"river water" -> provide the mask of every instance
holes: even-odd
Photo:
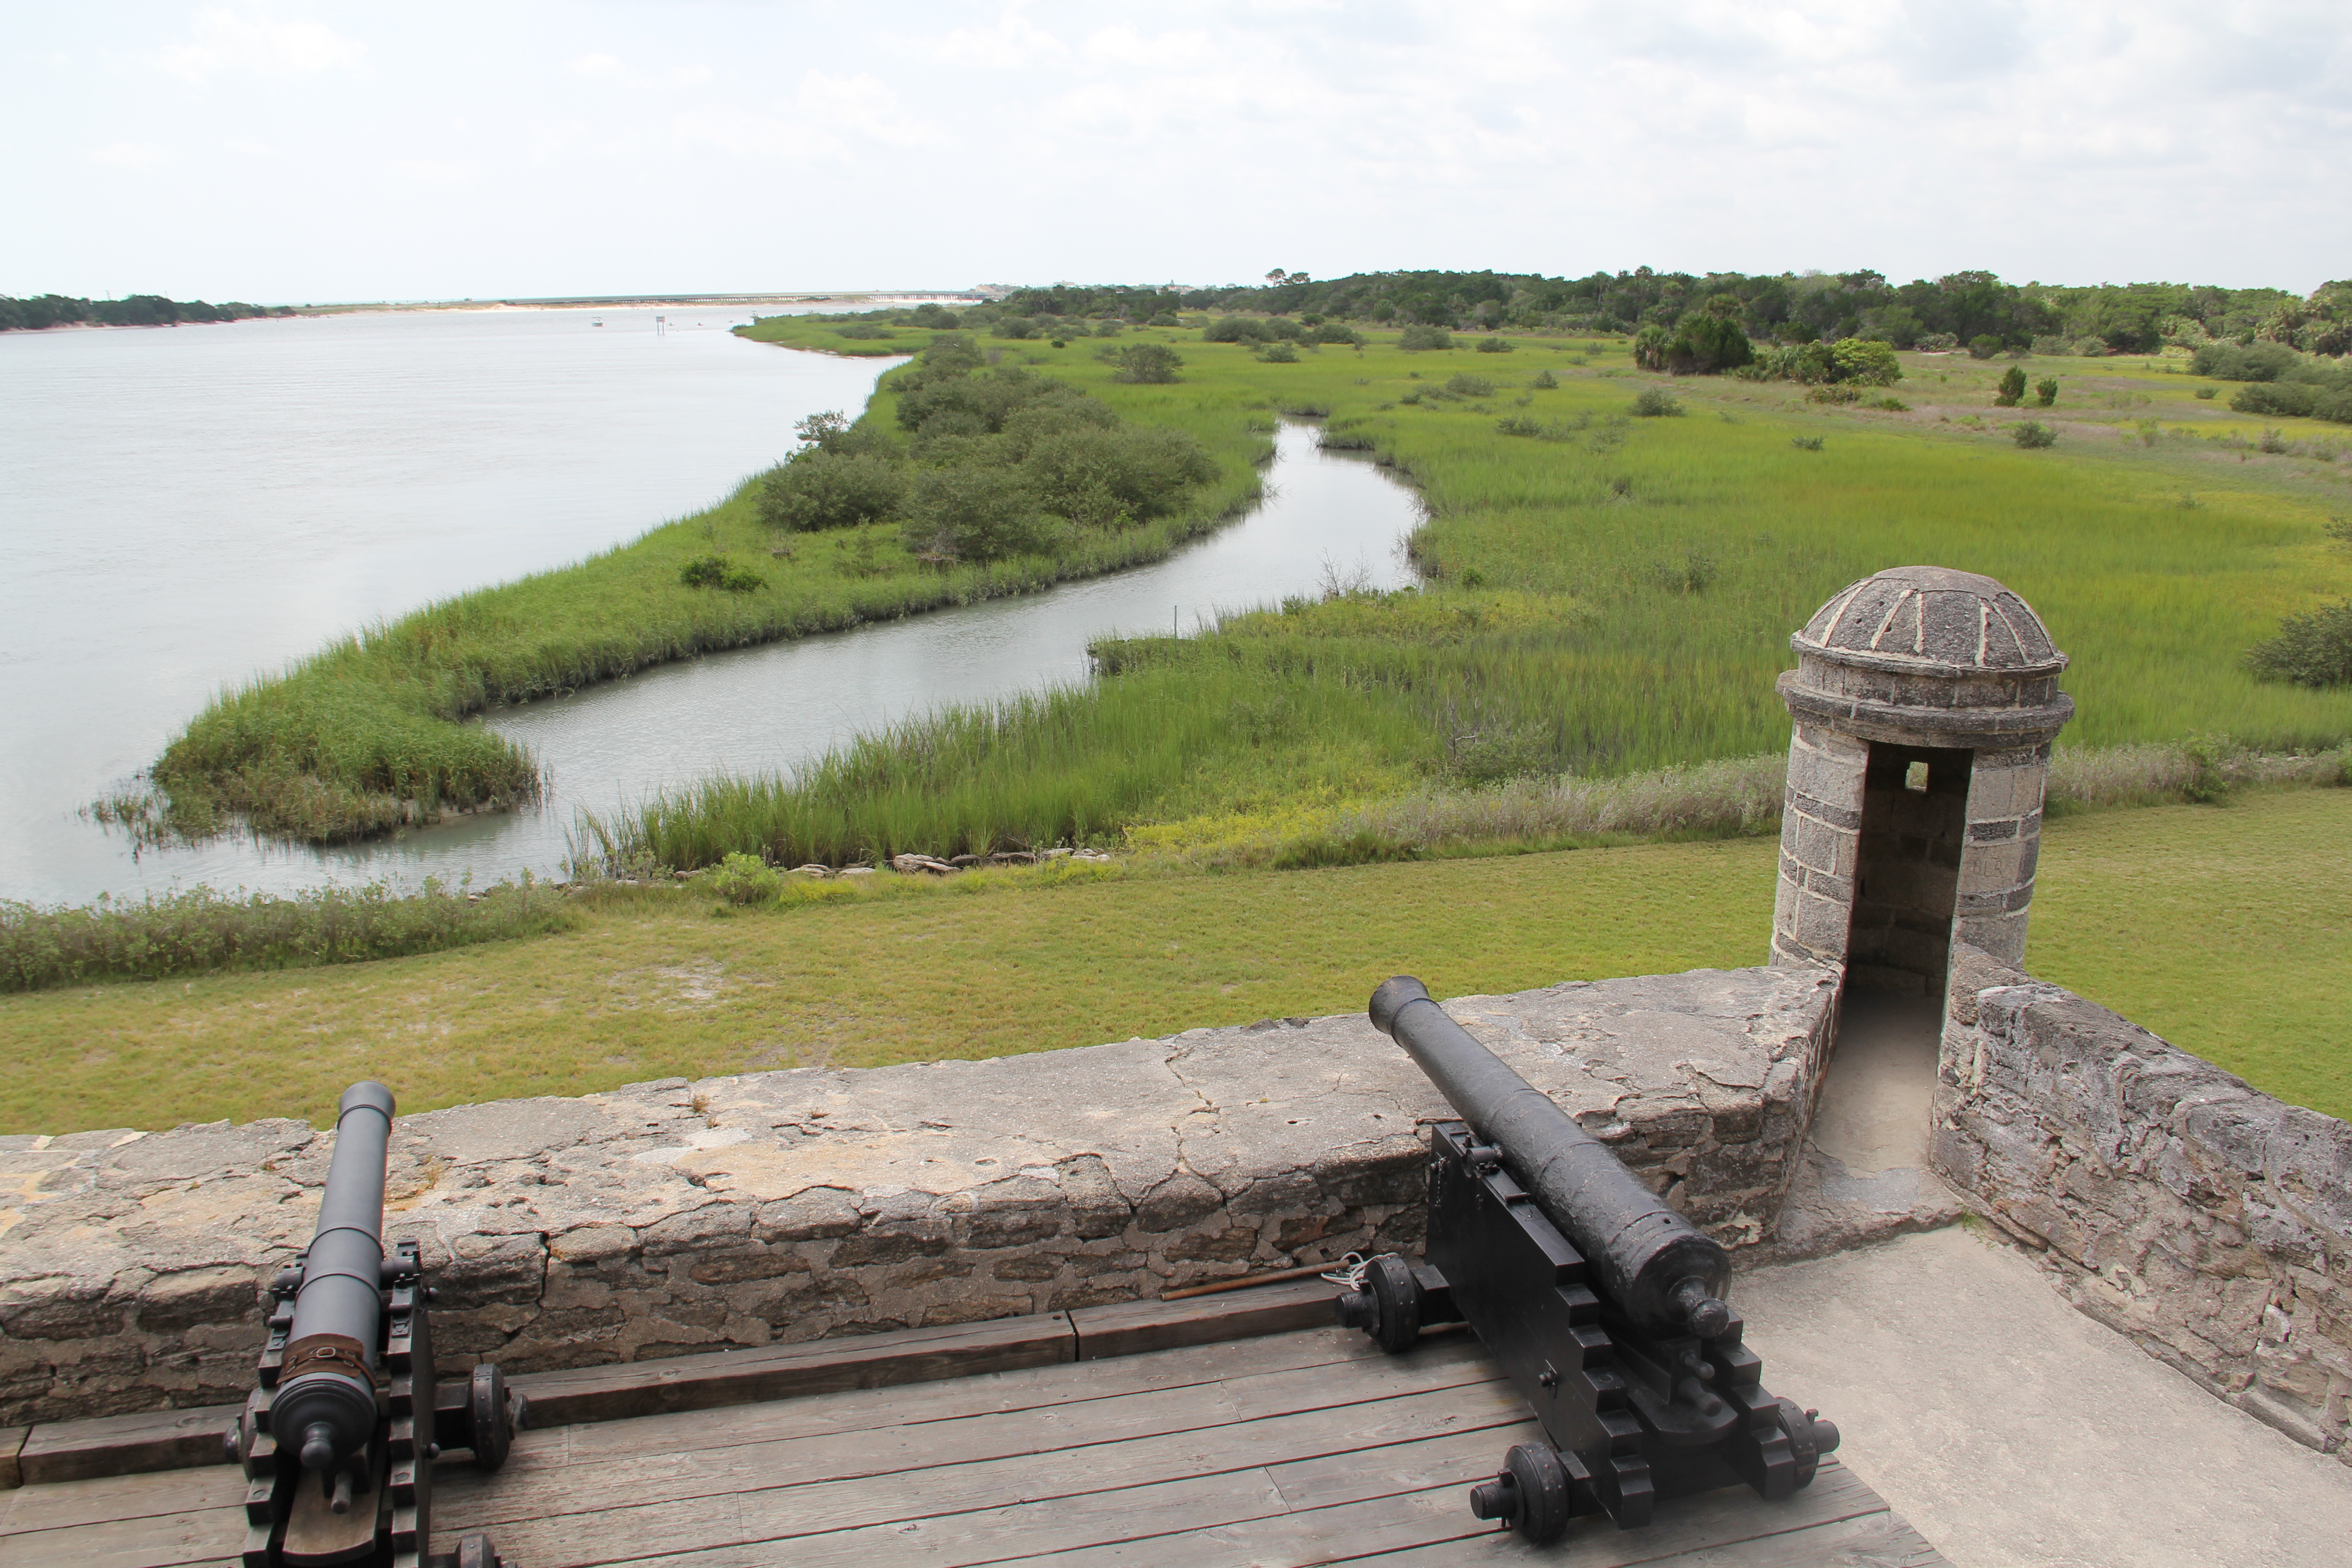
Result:
[[[1087,675],[1087,642],[1107,632],[1196,626],[1215,614],[1311,589],[1329,572],[1390,587],[1411,580],[1398,543],[1415,516],[1409,495],[1363,461],[1320,453],[1304,427],[1284,428],[1265,505],[1167,562],[1048,592],[683,662],[488,720],[536,752],[552,784],[539,808],[470,817],[362,846],[315,850],[232,840],[139,855],[79,812],[149,762],[212,692],[434,599],[582,558],[709,503],[793,447],[792,424],[821,408],[857,409],[885,364],[796,353],[732,338],[724,312],[646,310],[398,312],[160,330],[0,334],[0,898],[53,902],[197,884],[283,891],[327,882],[561,875],[579,806],[604,812],[714,771],[789,770],[856,734],[946,703],[982,701]]]

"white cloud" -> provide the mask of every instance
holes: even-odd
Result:
[[[198,13],[190,40],[165,47],[157,56],[158,63],[169,73],[199,84],[222,72],[241,72],[265,77],[291,77],[357,67],[366,52],[363,45],[337,34],[324,23],[310,18],[280,19],[261,12],[238,13],[225,7],[206,7]]]

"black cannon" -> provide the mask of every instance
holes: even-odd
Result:
[[[1465,1120],[1433,1128],[1424,1261],[1378,1257],[1335,1305],[1339,1322],[1366,1331],[1391,1353],[1410,1348],[1424,1325],[1466,1321],[1537,1415],[1549,1441],[1514,1446],[1499,1475],[1471,1491],[1475,1515],[1505,1522],[1538,1544],[1558,1539],[1573,1517],[1605,1510],[1621,1529],[1647,1525],[1655,1501],[1746,1482],[1766,1500],[1781,1500],[1811,1482],[1820,1458],[1840,1441],[1835,1426],[1762,1388],[1760,1360],[1742,1343],[1742,1319],[1723,1301],[1729,1264],[1722,1247],[1657,1199],[1600,1142],[1470,1037],[1409,976],[1383,983],[1370,998],[1370,1020],[1407,1050]]]
[[[272,1285],[274,1302],[255,1388],[226,1439],[230,1462],[242,1465],[247,1479],[246,1568],[321,1568],[328,1564],[363,1564],[373,1568],[499,1568],[499,1559],[484,1535],[465,1535],[452,1553],[432,1554],[429,1542],[433,1460],[446,1449],[467,1449],[478,1468],[493,1472],[502,1465],[528,1410],[495,1365],[484,1364],[446,1387],[436,1380],[422,1269],[416,1243],[404,1240],[387,1256],[382,1243],[387,1150],[395,1101],[384,1085],[363,1080],[341,1097],[333,1156],[311,1245]]]

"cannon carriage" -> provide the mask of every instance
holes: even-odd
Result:
[[[499,1568],[499,1558],[486,1535],[467,1534],[446,1554],[429,1550],[434,1461],[446,1451],[464,1448],[485,1472],[500,1468],[528,1413],[525,1400],[508,1390],[499,1369],[486,1363],[446,1384],[436,1374],[428,1310],[432,1296],[415,1241],[400,1241],[388,1255],[382,1243],[386,1159],[395,1101],[384,1085],[364,1080],[346,1090],[340,1102],[335,1146],[320,1217],[309,1247],[272,1282],[273,1307],[252,1393],[225,1437],[227,1459],[243,1467],[247,1479],[245,1568],[319,1568],[347,1563],[376,1568]]]
[[[1730,1263],[1722,1247],[1651,1194],[1606,1148],[1473,1038],[1410,976],[1384,982],[1370,1001],[1370,1019],[1409,1052],[1463,1119],[1433,1128],[1424,1258],[1379,1257],[1334,1304],[1340,1324],[1361,1329],[1392,1354],[1411,1348],[1425,1325],[1464,1321],[1475,1331],[1538,1418],[1548,1441],[1514,1446],[1496,1477],[1473,1489],[1471,1509],[1538,1543],[1557,1540],[1576,1516],[1605,1511],[1621,1529],[1648,1525],[1656,1501],[1746,1483],[1766,1500],[1782,1500],[1811,1483],[1821,1456],[1838,1447],[1835,1426],[1762,1386],[1760,1360],[1744,1342],[1744,1321],[1724,1300]]]

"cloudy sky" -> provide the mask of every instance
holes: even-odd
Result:
[[[1279,266],[1317,275],[1427,266],[1578,274],[1597,268],[1879,269],[1899,279],[1980,266],[2021,280],[2176,279],[2308,288],[2352,270],[2352,30],[2336,5],[2219,0],[1604,1],[1255,0],[1154,4],[437,3],[5,4],[6,202],[0,222],[0,291],[320,300],[966,285],[998,280],[1235,281]]]

